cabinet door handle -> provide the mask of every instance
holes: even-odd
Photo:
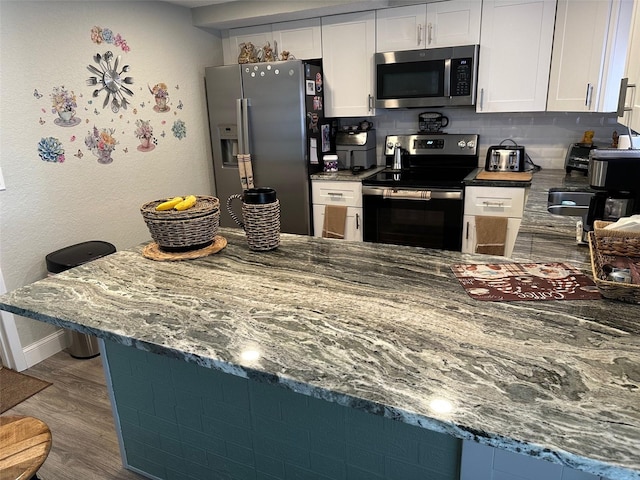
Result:
[[[626,96],[628,88],[634,88],[635,90],[636,84],[629,84],[629,78],[622,78],[621,81],[618,102],[617,117],[624,117],[625,112],[633,110],[631,107],[626,107]]]
[[[587,84],[587,89],[585,99],[585,105],[588,109],[589,111],[591,108],[593,85],[590,83]]]
[[[355,214],[356,226],[356,230],[359,230],[360,226],[360,218],[358,213]]]
[[[483,206],[490,207],[502,207],[504,206],[504,202],[497,201],[491,202],[493,201],[483,201]]]
[[[343,195],[343,193],[339,192],[327,192],[327,195],[330,197],[342,197]]]
[[[368,109],[369,111],[373,111],[374,107],[374,98],[370,93],[368,96]]]
[[[431,22],[429,22],[427,28],[428,38],[427,42],[430,46],[432,42],[432,36],[433,26]]]
[[[465,239],[468,240],[469,238],[469,234],[470,222],[467,221],[466,224],[466,232]]]
[[[480,107],[480,111],[484,110],[483,109],[484,92],[484,88],[481,88],[480,91],[480,102],[479,100]]]
[[[420,24],[418,24],[417,29],[417,45],[420,46],[422,41],[422,25]]]

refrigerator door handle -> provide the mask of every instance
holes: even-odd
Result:
[[[244,134],[242,130],[242,121],[243,117],[242,106],[242,99],[238,98],[236,101],[237,133],[238,139],[238,151],[237,153],[241,155],[245,153],[244,146]]]
[[[242,132],[244,144],[244,154],[248,155],[250,154],[249,135],[249,110],[248,108],[249,104],[249,100],[243,97],[242,102],[242,109],[243,115]]]

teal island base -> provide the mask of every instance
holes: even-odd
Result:
[[[173,480],[272,480],[280,479],[319,480],[410,480],[414,479],[455,480],[459,478],[461,441],[451,436],[417,427],[370,413],[297,393],[282,387],[234,375],[104,340],[103,357],[118,429],[123,460],[126,467],[150,478]]]

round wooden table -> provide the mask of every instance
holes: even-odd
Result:
[[[51,432],[45,423],[35,418],[26,416],[0,416],[0,480],[30,479],[35,474],[47,458],[52,442]]]

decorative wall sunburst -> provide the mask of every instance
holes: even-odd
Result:
[[[113,55],[111,51],[106,51],[103,56],[97,53],[93,58],[100,68],[88,64],[87,69],[96,76],[89,77],[87,80],[87,86],[101,86],[101,88],[96,88],[91,95],[95,98],[99,96],[102,91],[106,90],[106,96],[103,105],[105,109],[110,102],[111,110],[116,114],[121,107],[126,110],[129,103],[124,95],[133,96],[133,91],[126,86],[128,84],[133,84],[133,77],[123,77],[122,75],[130,70],[130,65],[124,65],[120,71],[117,70],[121,60],[120,56],[116,57],[112,66]]]

